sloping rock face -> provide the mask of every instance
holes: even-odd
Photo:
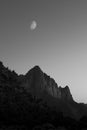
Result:
[[[36,66],[30,70],[25,76],[25,80],[23,84],[22,82],[22,85],[26,86],[27,89],[30,90],[34,91],[34,93],[45,91],[46,92],[50,95],[56,98],[64,100],[69,100],[67,101],[73,100],[73,99],[68,86],[67,86],[64,88],[58,87],[58,86],[54,79],[47,75],[48,74],[43,73],[41,69],[40,70],[39,66]]]
[[[20,75],[18,76],[14,71],[10,71],[8,68],[4,67],[3,63],[1,61],[0,63],[0,85],[3,86],[4,86],[3,89],[6,86],[8,86],[14,88],[17,86],[17,87],[19,86],[21,88],[25,88],[27,91],[31,92],[36,95],[39,95],[39,93],[43,93],[44,92],[52,96],[53,97],[64,100],[73,100],[73,99],[68,86],[67,86],[64,88],[58,87],[58,86],[54,79],[47,75],[48,74],[43,73],[39,66],[36,66],[29,71],[26,75]],[[15,87],[12,87],[13,86]]]
[[[61,98],[64,100],[72,101],[73,100],[70,90],[68,86],[65,86],[65,88],[59,87],[59,89],[61,92]]]
[[[8,68],[4,67],[3,63],[1,61],[0,63],[0,85],[4,87],[7,86],[11,86],[9,87],[13,86],[11,85],[16,86],[18,82],[18,75],[14,72],[16,71],[10,71]]]
[[[20,120],[24,119],[24,118],[28,120],[32,118],[32,120],[34,120],[34,116],[36,116],[35,114],[37,114],[37,119],[38,118],[38,114],[42,114],[43,112],[42,120],[45,112],[45,117],[47,112],[48,113],[52,111],[50,110],[57,112],[62,112],[62,113],[71,117],[79,117],[79,114],[81,118],[86,112],[87,114],[87,107],[84,106],[86,105],[82,105],[75,102],[72,97],[69,87],[67,86],[64,88],[59,87],[53,78],[52,78],[42,71],[39,66],[36,66],[31,69],[26,75],[19,75],[5,67],[4,66],[2,62],[0,62],[0,116],[3,117],[3,114],[6,119],[10,119],[10,121],[17,118]]]

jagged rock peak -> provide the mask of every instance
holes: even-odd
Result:
[[[29,88],[33,88],[35,92],[35,88],[37,92],[38,91],[41,90],[41,91],[44,90],[49,94],[53,96],[54,97],[65,100],[72,100],[72,96],[70,90],[68,86],[65,86],[65,88],[59,87],[58,86],[54,79],[49,76],[45,73],[43,72],[39,66],[36,66],[34,67],[26,74],[27,82],[28,80],[27,84],[28,82],[27,86],[32,86],[30,87],[26,87]]]
[[[37,65],[32,68],[36,70],[41,70],[41,68]]]
[[[35,73],[33,74],[37,73],[41,73],[42,72],[41,68],[37,65],[35,66],[29,70],[26,74],[27,77],[30,73]]]
[[[70,90],[68,86],[65,86],[63,89],[60,85],[59,90],[61,91],[61,95],[62,99],[73,100]]]

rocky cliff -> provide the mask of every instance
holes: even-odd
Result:
[[[34,91],[34,93],[45,91],[50,95],[54,97],[59,99],[71,101],[70,100],[72,101],[73,99],[69,88],[67,85],[65,88],[59,87],[58,86],[54,79],[49,76],[41,70],[39,66],[36,66],[30,70],[25,76],[25,80],[23,84],[22,82],[22,87],[23,85],[26,86],[27,89],[30,90]]]
[[[26,75],[18,76],[14,71],[10,71],[8,68],[4,67],[3,63],[1,61],[0,64],[0,81],[1,85],[6,85],[6,84],[10,86],[13,84],[16,85],[20,85],[18,86],[23,87],[27,89],[27,91],[31,91],[35,93],[36,93],[40,94],[39,93],[44,91],[48,93],[50,95],[56,98],[64,100],[73,100],[73,99],[68,86],[64,87],[66,88],[58,87],[58,86],[54,79],[49,76],[45,73],[44,74],[39,66],[37,66],[33,67]]]
[[[0,115],[3,115],[0,117],[5,117],[5,119],[10,119],[10,120],[18,118],[19,120],[24,118],[29,119],[28,114],[30,117],[30,114],[32,119],[34,116],[32,114],[35,110],[34,115],[36,114],[36,110],[40,113],[42,114],[44,110],[44,112],[48,113],[48,111],[53,111],[58,112],[56,113],[62,112],[64,116],[69,116],[75,118],[79,118],[87,114],[87,107],[84,106],[86,105],[79,104],[74,101],[71,94],[70,90],[68,86],[65,86],[65,88],[59,87],[53,78],[52,78],[42,71],[40,67],[39,66],[35,66],[24,75],[19,75],[14,71],[12,71],[5,67],[1,61],[0,64]],[[38,107],[38,111],[37,109]]]

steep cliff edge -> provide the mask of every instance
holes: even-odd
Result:
[[[28,90],[29,90],[29,89],[33,91],[35,92],[33,93],[37,92],[35,93],[42,91],[40,92],[44,91],[48,93],[50,95],[56,98],[69,101],[71,100],[72,101],[73,99],[69,88],[67,85],[65,88],[59,87],[58,86],[54,79],[49,76],[41,70],[39,66],[36,66],[30,70],[25,76],[24,87],[25,85]],[[22,84],[23,86],[23,83]]]
[[[66,88],[59,87],[53,78],[52,78],[42,71],[40,67],[38,66],[33,67],[31,70],[26,73],[26,75],[19,75],[13,71],[10,70],[4,66],[2,62],[0,62],[0,114],[6,119],[10,119],[10,120],[18,118],[20,120],[26,118],[26,120],[29,119],[28,115],[31,115],[32,119],[33,114],[32,116],[33,111],[36,111],[38,106],[39,113],[41,110],[41,113],[46,110],[46,112],[50,111],[54,111],[57,113],[62,112],[64,116],[67,116],[80,119],[83,115],[87,115],[87,108],[86,106],[75,102],[73,99],[72,95],[68,86],[64,87]],[[36,113],[37,112],[33,113],[36,114]],[[31,112],[32,110],[32,114]]]

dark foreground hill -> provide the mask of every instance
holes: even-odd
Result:
[[[87,105],[83,104],[76,103],[73,99],[72,95],[68,86],[65,86],[65,88],[59,87],[53,78],[42,72],[42,71],[39,66],[36,66],[29,71],[26,75],[19,75],[5,67],[4,66],[2,62],[0,62],[0,122],[1,128],[3,125],[8,126],[9,126],[8,129],[10,129],[10,127],[17,126],[21,126],[23,127],[19,129],[25,129],[25,125],[27,130],[29,128],[34,129],[38,129],[38,130],[42,127],[45,127],[42,129],[56,129],[61,126],[67,129],[81,129],[86,127],[87,117]],[[47,127],[49,128],[44,128]]]

